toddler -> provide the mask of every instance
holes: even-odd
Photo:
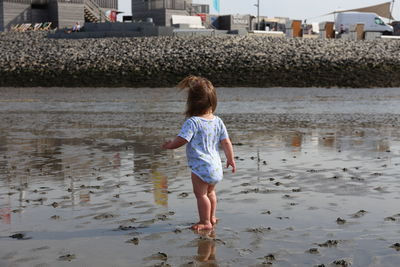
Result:
[[[216,198],[215,187],[218,182],[222,180],[223,176],[222,166],[218,147],[220,143],[225,153],[227,161],[226,167],[231,166],[233,174],[236,170],[236,165],[234,159],[233,148],[223,121],[218,117],[213,114],[215,112],[217,104],[217,96],[215,88],[210,81],[204,78],[194,76],[190,76],[182,80],[178,85],[179,88],[188,90],[186,114],[187,119],[184,123],[180,132],[174,140],[168,141],[163,145],[163,149],[175,149],[187,144],[186,153],[189,166],[191,170],[191,177],[193,186],[193,190],[196,197],[200,221],[191,227],[193,230],[208,230],[213,228],[217,221],[215,214],[216,210]]]

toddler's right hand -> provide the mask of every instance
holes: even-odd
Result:
[[[236,171],[236,164],[234,160],[227,160],[226,168],[227,167],[228,169],[230,165],[232,168],[232,173],[235,173]]]
[[[165,150],[169,149],[169,144],[172,143],[172,140],[168,140],[170,141],[166,141],[162,146],[162,149]]]

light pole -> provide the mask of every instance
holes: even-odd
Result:
[[[259,20],[259,16],[260,4],[260,0],[257,0],[257,4],[253,5],[257,7],[257,30],[259,30],[260,21]]]
[[[390,16],[392,17],[393,9],[395,2],[395,0],[392,0],[392,2],[390,12]],[[389,19],[389,23],[390,23],[392,18],[390,18]]]

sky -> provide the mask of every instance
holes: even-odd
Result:
[[[292,19],[297,19],[302,20],[307,19],[308,22],[318,22],[328,20],[333,20],[333,16],[318,17],[336,10],[342,10],[362,7],[379,4],[390,1],[392,0],[278,0],[260,0],[260,16],[277,17],[288,17]],[[248,14],[257,15],[257,7],[253,5],[257,4],[257,0],[220,0],[220,14]],[[131,13],[131,0],[119,0],[119,10],[124,11],[127,16]],[[396,20],[400,20],[400,0],[396,0],[393,9],[393,15]],[[210,5],[210,13],[215,14],[219,14],[212,7],[213,0],[193,0],[193,3],[208,4]]]

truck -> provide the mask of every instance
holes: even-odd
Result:
[[[336,15],[335,22],[335,29],[339,34],[349,32],[350,25],[363,24],[365,32],[380,32],[386,35],[391,35],[393,32],[393,27],[385,23],[382,18],[375,13],[363,12],[341,12]]]

